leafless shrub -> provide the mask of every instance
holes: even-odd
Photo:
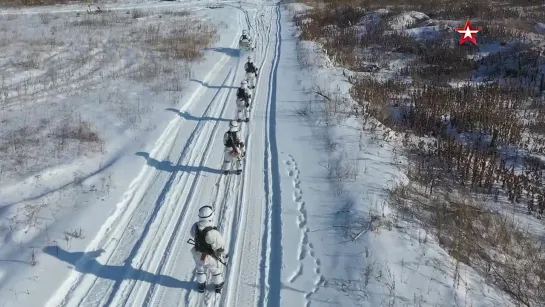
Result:
[[[37,261],[34,249],[33,249],[31,254],[31,258],[29,262],[30,265],[33,266],[37,265]]]
[[[190,15],[191,13],[188,11],[184,10],[178,11],[180,10],[173,11],[175,10],[164,10],[159,14],[166,15],[170,15],[180,17],[186,17]]]
[[[131,19],[124,18],[120,15],[112,12],[106,12],[102,14],[88,14],[81,18],[83,19],[76,20],[69,22],[69,26],[80,27],[94,28],[107,27],[112,27],[118,25],[123,25],[131,23]]]
[[[352,160],[347,157],[346,152],[338,158],[331,162],[328,166],[328,171],[329,173],[328,178],[337,181],[348,181],[353,182],[357,180],[358,176],[358,166],[357,161]]]
[[[65,235],[70,237],[72,238],[79,239],[84,238],[83,231],[81,227],[77,229],[75,229],[69,232],[65,232]]]
[[[10,61],[13,66],[21,68],[27,70],[34,69],[38,69],[40,66],[38,56],[36,53],[31,53],[23,57],[15,59],[10,59]]]
[[[158,26],[149,26],[144,32],[145,40],[150,47],[168,57],[175,59],[180,59],[188,61],[196,61],[202,57],[202,49],[211,45],[217,38],[215,28],[207,24],[200,22],[193,22],[188,19],[180,26],[165,33],[164,34]]]
[[[136,19],[148,16],[149,15],[148,13],[138,9],[132,9],[131,12],[131,17],[134,19]]]
[[[545,257],[545,253],[538,242],[529,234],[514,223],[512,218],[490,211],[486,206],[467,199],[452,198],[451,193],[444,192],[436,193],[431,198],[425,194],[416,186],[400,186],[392,190],[392,203],[401,211],[409,214],[420,222],[422,226],[433,230],[439,242],[455,258],[479,270],[493,282],[524,306],[538,306],[543,300],[543,288],[545,281],[545,272],[541,264]]]
[[[91,126],[89,122],[84,121],[80,118],[75,123],[65,120],[58,129],[53,132],[51,136],[59,140],[60,140],[61,144],[65,144],[69,140],[77,140],[81,142],[96,143],[100,143],[101,141],[99,137],[96,133],[91,130]]]

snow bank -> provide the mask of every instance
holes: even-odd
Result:
[[[312,7],[303,3],[287,3],[286,6],[288,10],[291,14],[299,14],[303,13],[308,10],[312,9]]]
[[[310,41],[299,41],[298,44],[299,51],[298,56],[300,63],[306,66],[315,67],[321,67],[323,68],[328,67],[332,67],[332,63],[330,59],[324,54],[321,47],[318,43]]]
[[[390,27],[395,30],[401,30],[409,28],[419,23],[426,21],[430,19],[426,14],[420,12],[412,11],[404,12],[392,18],[389,23]]]
[[[406,160],[402,153],[401,136],[383,126],[372,118],[363,119],[360,106],[349,96],[350,85],[346,77],[354,73],[347,70],[333,67],[316,43],[300,42],[298,46],[300,54],[304,54],[304,70],[298,75],[301,86],[321,94],[312,96],[314,100],[303,112],[322,141],[328,155],[328,161],[324,163],[330,184],[333,199],[327,208],[307,208],[309,216],[330,216],[329,227],[337,230],[325,231],[328,223],[309,224],[309,229],[318,229],[322,247],[315,247],[317,254],[328,255],[322,261],[322,274],[326,276],[326,287],[319,290],[313,297],[317,301],[331,301],[344,306],[400,306],[404,305],[419,306],[423,304],[447,306],[514,306],[505,294],[487,284],[486,280],[471,268],[455,261],[440,246],[432,234],[414,224],[396,221],[395,216],[399,213],[391,209],[389,202],[389,188],[408,182],[405,174]],[[416,22],[428,19],[426,15],[416,12],[399,15],[398,22],[392,26],[398,30],[405,29]],[[436,28],[409,31],[415,36],[423,37],[426,31],[435,32]],[[317,197],[313,202],[307,199],[307,203],[323,203]],[[307,59],[314,54],[317,60]],[[339,293],[345,294],[341,301]],[[389,73],[381,70],[382,75]]]
[[[423,41],[430,40],[438,38],[443,30],[440,26],[426,26],[424,27],[418,27],[404,30],[405,33],[411,37],[418,41]]]

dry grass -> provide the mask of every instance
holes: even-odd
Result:
[[[513,218],[504,215],[491,212],[486,206],[470,200],[452,197],[452,193],[440,191],[430,194],[413,186],[399,186],[392,191],[391,202],[405,218],[415,219],[420,222],[422,226],[428,229],[433,229],[440,244],[455,258],[480,271],[484,276],[512,296],[521,306],[542,306],[545,296],[545,268],[542,264],[545,259],[545,251],[533,236],[513,222]]]
[[[5,157],[6,162],[10,161],[2,169],[3,174],[13,172],[18,173],[23,170],[27,172],[32,171],[39,170],[41,166],[34,163],[41,160],[45,157],[57,158],[64,157],[68,155],[87,155],[103,151],[103,141],[95,131],[89,122],[83,120],[78,116],[73,117],[68,117],[60,122],[52,122],[48,120],[42,120],[39,125],[35,126],[28,125],[18,129],[10,131],[0,139],[0,154]]]
[[[0,118],[0,155],[8,157],[0,167],[3,178],[20,178],[29,172],[38,171],[55,163],[82,155],[91,155],[103,152],[106,140],[102,135],[103,124],[116,122],[129,129],[155,129],[146,115],[157,109],[156,99],[169,103],[175,103],[191,74],[192,63],[202,58],[202,49],[211,46],[217,39],[217,26],[196,19],[186,11],[170,11],[152,12],[132,10],[127,12],[95,11],[88,13],[69,14],[69,16],[46,14],[23,16],[1,19],[1,26],[6,29],[0,33],[0,50],[7,55],[16,51],[18,56],[10,56],[0,77],[0,108],[6,116]],[[99,110],[107,110],[106,120],[95,123],[93,117],[83,119],[79,115],[85,113],[94,103]],[[134,96],[135,91],[147,92],[146,88],[153,92],[146,98]],[[44,109],[48,112],[23,112],[31,104],[30,110]],[[56,118],[47,118],[54,113]],[[57,97],[68,97],[59,101]]]
[[[543,289],[545,276],[542,266],[544,253],[534,234],[521,229],[507,215],[490,212],[487,206],[494,203],[501,207],[507,202],[513,203],[515,208],[525,207],[540,219],[545,210],[544,164],[541,156],[545,151],[545,107],[542,93],[545,89],[545,74],[543,70],[541,49],[533,41],[533,24],[545,18],[545,11],[533,1],[515,0],[499,3],[490,1],[390,0],[380,2],[363,0],[359,1],[307,1],[314,9],[294,17],[303,39],[319,43],[333,64],[350,69],[351,96],[365,109],[365,114],[350,113],[366,119],[369,115],[404,137],[403,141],[409,160],[407,174],[413,183],[408,187],[400,187],[392,191],[392,202],[404,218],[416,219],[426,228],[434,230],[440,243],[457,259],[480,270],[523,306],[542,306],[545,301]],[[431,18],[405,26],[411,28],[427,25],[445,27],[445,31],[436,31],[436,36],[424,41],[415,39],[404,31],[392,27],[393,22],[400,13],[408,10],[421,11]],[[458,44],[459,36],[452,28],[452,20],[462,25],[466,18],[482,20],[472,25],[484,28],[478,35],[479,47]],[[499,52],[481,56],[479,49],[486,44],[500,45]],[[373,23],[366,19],[373,10],[387,7],[388,11]],[[381,69],[392,77],[375,78],[374,72]],[[327,107],[336,111],[335,99],[326,99]],[[398,69],[392,69],[389,64],[403,58]],[[477,202],[477,197],[488,199],[487,205]],[[358,28],[364,21],[367,32]]]
[[[80,1],[62,0],[0,0],[0,6],[13,7],[39,6],[45,6],[63,4],[76,3]]]

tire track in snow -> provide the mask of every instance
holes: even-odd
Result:
[[[262,251],[263,252],[261,270],[261,283],[265,290],[260,299],[259,306],[280,306],[280,298],[282,259],[283,255],[281,242],[282,238],[282,226],[281,213],[282,207],[278,155],[278,147],[276,141],[276,100],[277,74],[282,42],[280,18],[281,18],[280,3],[276,4],[276,39],[275,54],[273,62],[273,68],[270,72],[269,90],[267,101],[267,113],[266,118],[267,130],[265,144],[266,142],[266,148],[264,152],[264,176],[266,199],[266,215],[265,230]]]
[[[125,274],[116,279],[113,285],[107,280],[101,279],[96,281],[98,284],[93,286],[88,294],[82,302],[83,305],[95,306],[99,300],[101,305],[108,306],[112,305],[117,300],[124,300],[116,296],[127,297],[130,293],[130,287],[135,284],[143,272],[141,271],[144,259],[140,259],[142,254],[147,255],[147,251],[151,249],[149,245],[154,242],[153,237],[149,239],[148,235],[157,235],[164,217],[169,212],[165,212],[171,204],[170,192],[172,187],[176,185],[174,181],[182,179],[177,176],[179,170],[174,170],[163,187],[156,201],[151,214],[141,219],[133,220],[129,227],[139,227],[143,224],[143,229],[135,241],[133,236],[123,236],[120,241],[125,239],[126,244],[120,244],[121,246],[116,249],[117,259],[112,259],[115,264],[122,260]],[[181,165],[185,161],[187,156],[192,152],[193,148],[198,146],[203,131],[204,121],[200,121],[192,132],[175,165]],[[213,116],[212,112],[215,100],[214,98],[207,107],[202,117]],[[132,247],[126,257],[126,247]],[[226,82],[232,70],[230,70],[227,77],[224,82]],[[161,210],[165,205],[166,209]],[[154,228],[158,230],[150,231]],[[158,225],[154,225],[157,221]],[[103,298],[107,298],[106,302]]]
[[[193,198],[195,191],[199,191],[199,186],[201,182],[199,181],[202,171],[198,170],[194,177],[189,173],[184,174],[186,178],[178,185],[181,187],[180,192],[181,196],[177,195],[173,198],[181,202],[185,200],[185,205],[178,204],[175,208],[183,208],[180,213],[175,213],[171,222],[175,224],[165,232],[171,235],[164,237],[169,239],[166,248],[155,249],[156,255],[161,255],[159,262],[155,267],[154,271],[157,275],[162,272],[167,263],[176,263],[178,252],[180,245],[185,244],[185,241],[181,241],[178,235],[180,229],[187,228],[186,223],[188,218],[193,218],[188,213],[189,210],[196,208],[193,202]],[[195,163],[200,158],[199,165],[204,165],[207,161],[210,154],[211,145],[215,140],[219,124],[219,120],[213,127],[211,132],[206,134],[208,141],[201,156],[200,157],[202,146],[200,146],[195,152],[199,153],[192,160],[191,164]],[[155,299],[154,295],[157,288],[157,284],[151,284],[145,292],[146,294],[141,303],[138,300],[130,305],[141,305],[145,306],[149,305],[151,301]],[[217,117],[223,117],[227,106],[227,101],[232,91],[227,89],[221,100],[223,100],[221,114]],[[233,84],[236,77],[236,72],[232,77],[230,84]],[[188,180],[193,177],[193,181],[190,186]],[[170,259],[171,251],[175,258]],[[164,251],[158,254],[157,251]],[[187,194],[184,198],[183,194]]]
[[[229,262],[229,267],[226,271],[226,287],[225,294],[216,302],[215,306],[255,306],[258,288],[253,288],[245,282],[248,280],[257,282],[259,273],[259,248],[261,239],[262,219],[261,207],[256,207],[254,203],[248,203],[248,198],[255,199],[262,199],[261,195],[252,197],[252,193],[258,189],[251,189],[248,196],[247,184],[253,182],[252,177],[253,171],[260,168],[262,159],[256,160],[252,158],[254,154],[261,151],[254,149],[258,146],[264,146],[252,137],[259,124],[254,121],[257,110],[251,112],[251,120],[245,135],[245,142],[248,149],[243,169],[243,179],[236,178],[237,182],[235,186],[236,191],[235,204],[226,201],[222,208],[224,213],[220,223],[223,233],[229,240],[228,244],[231,255]],[[264,28],[257,16],[263,9],[262,7],[257,10],[254,20],[256,32],[259,43],[256,49],[262,55],[260,65],[263,74],[263,68],[268,58],[270,42],[270,33],[265,33]],[[258,107],[259,90],[264,80],[260,77],[256,85],[256,90],[254,94],[255,100],[252,104],[251,111]],[[251,289],[251,293],[247,296],[247,289]],[[239,223],[234,223],[235,218]],[[244,270],[238,269],[244,266]],[[241,190],[237,188],[242,185]],[[265,37],[268,42],[265,44]],[[263,130],[263,126],[258,129]]]
[[[230,268],[225,276],[229,280],[226,294],[222,302],[222,306],[255,306],[259,298],[259,292],[263,292],[264,285],[259,285],[260,267],[260,258],[262,254],[260,247],[262,239],[264,205],[258,201],[264,198],[264,190],[255,185],[253,178],[253,171],[261,169],[263,159],[252,159],[255,154],[264,150],[264,144],[259,141],[264,141],[265,126],[252,120],[245,140],[249,150],[246,159],[242,188],[238,194],[234,215],[238,223],[233,223],[232,214],[224,216],[226,224],[227,234],[231,233],[230,251],[235,252],[230,260]],[[265,63],[269,58],[270,45],[271,41],[270,26],[266,32],[262,16],[263,6],[254,14],[254,21],[258,30],[260,41],[259,48],[265,48],[261,62],[262,76]],[[264,80],[260,78],[257,85],[257,89],[261,89],[261,84]],[[248,183],[253,183],[252,188],[248,190]],[[258,90],[253,97],[259,98]],[[258,104],[254,103],[252,107],[256,108]],[[254,118],[257,110],[251,114]]]
[[[173,234],[170,238],[167,249],[161,255],[160,265],[155,267],[157,275],[165,270],[164,275],[175,276],[180,276],[174,272],[179,264],[178,257],[183,253],[178,250],[186,244],[185,240],[181,240],[180,235],[185,236],[193,224],[193,219],[199,206],[193,205],[195,201],[193,195],[199,195],[203,184],[199,179],[201,172],[199,169],[188,191],[186,189],[190,183],[183,183],[179,185],[184,192],[178,198],[187,204],[177,206],[185,208],[184,209],[173,228]],[[148,306],[159,304],[159,306],[170,305],[175,305],[171,302],[181,302],[182,289],[176,289],[175,299],[170,295],[167,303],[163,302],[163,298],[166,291],[164,287],[158,287],[155,285],[150,285],[147,291],[143,290],[146,294],[144,298],[142,295],[137,295],[136,301],[131,301],[131,306],[136,305]],[[207,133],[208,139],[209,140],[203,154],[202,148],[194,151],[201,159],[200,164],[202,165],[206,163],[210,155],[211,145],[218,140],[215,138],[219,125],[218,121],[211,129],[211,134]],[[223,106],[221,113],[218,117],[222,117],[229,103],[233,89],[228,89],[221,105]],[[240,56],[234,68],[235,72],[228,85],[233,86],[238,75],[240,66]],[[195,293],[192,288],[187,289],[186,303],[190,302]],[[213,187],[217,187],[217,195],[221,189],[220,184],[221,176]],[[183,259],[191,261],[188,267],[191,267],[193,259]],[[181,263],[188,265],[187,261]],[[239,31],[240,29],[240,17],[239,19]],[[187,223],[187,219],[190,219],[190,223]],[[161,248],[160,251],[165,250]]]
[[[241,191],[240,190],[241,182],[244,182],[248,170],[246,161],[251,160],[251,152],[247,151],[247,155],[243,162],[243,174],[242,179],[238,176],[228,176],[226,180],[224,194],[218,206],[217,203],[218,199],[215,200],[215,210],[220,212],[219,216],[221,218],[216,225],[226,240],[226,246],[232,246],[232,243],[236,242],[227,230],[232,220],[233,210],[238,213],[241,205],[243,205],[240,200]],[[207,292],[202,296],[198,302],[198,306],[217,306],[225,296],[226,292],[228,297],[232,293],[230,287],[230,271],[231,265],[224,269],[226,286],[218,300],[217,295]],[[244,13],[246,23],[248,27],[254,29],[248,16],[249,12],[241,7],[235,7]],[[252,140],[248,137],[250,132],[246,127],[243,131],[245,145],[248,149]],[[251,111],[255,104],[260,82],[258,79],[253,95],[254,99],[250,108]],[[258,54],[262,52],[262,46],[261,42],[256,49]],[[254,112],[250,112],[250,122],[254,123]],[[234,193],[236,202],[233,207],[232,201],[230,200]],[[262,39],[260,34],[256,32],[256,38]],[[231,257],[229,262],[236,257]],[[234,249],[229,248],[230,252]],[[239,220],[240,222],[240,213]]]
[[[177,264],[181,246],[185,245],[186,241],[181,238],[178,234],[185,236],[193,224],[195,214],[193,214],[200,207],[195,205],[193,197],[198,194],[196,191],[200,191],[202,183],[199,179],[202,172],[200,169],[195,176],[188,193],[186,197],[183,196],[179,197],[180,202],[185,200],[184,211],[180,215],[176,224],[173,229],[176,231],[169,242],[169,247],[165,252],[161,260],[161,264],[157,270],[158,275],[169,264]],[[218,133],[219,120],[213,127],[206,147],[199,163],[200,165],[204,165],[208,160],[212,148],[211,144],[217,141],[216,137]],[[152,285],[148,291],[144,300],[141,306],[147,306],[152,305],[156,302],[163,304],[161,300],[163,291],[159,291],[158,295],[155,295],[156,285]],[[229,101],[232,96],[232,89],[228,89],[222,103],[223,107],[219,117],[223,117]],[[239,71],[236,71],[231,80],[230,85],[234,84]],[[237,63],[234,69],[240,68],[240,57]],[[167,271],[169,275],[172,274],[172,268]],[[219,193],[221,187],[215,185]],[[178,290],[179,294],[177,301],[179,301],[179,297],[182,293]],[[220,176],[219,181],[224,177]],[[141,303],[136,303],[133,305],[138,305]],[[188,293],[194,293],[193,290]],[[190,215],[188,211],[192,211]],[[174,248],[170,248],[173,244]],[[175,256],[170,257],[171,254]]]
[[[148,208],[142,201],[146,195],[150,186],[155,182],[160,172],[150,165],[146,164],[135,179],[131,183],[121,202],[116,205],[116,210],[103,225],[93,240],[86,249],[86,252],[93,251],[112,242],[117,241],[116,237],[121,237],[132,230],[127,226],[131,219],[140,215],[145,215]],[[89,289],[99,277],[84,274],[74,271],[70,275],[65,281],[63,285],[54,293],[47,304],[47,306],[64,306],[68,304],[71,298],[80,298],[80,302],[87,292],[85,289]],[[178,133],[185,122],[182,118],[176,117],[169,124],[159,138],[150,152],[150,156],[154,156],[158,159],[162,159],[166,157],[171,150]],[[203,83],[207,83],[211,81],[227,63],[229,57],[224,54],[204,78]],[[196,89],[181,110],[187,110],[202,96],[207,89],[203,84]],[[117,249],[113,248],[108,252],[103,252],[101,256],[96,259],[102,263],[108,263],[116,250]],[[84,257],[77,262],[78,266],[86,267],[86,263],[88,259]],[[91,271],[97,268],[87,267]]]
[[[152,237],[148,249],[142,253],[149,258],[139,267],[149,272],[153,272],[155,275],[160,274],[173,247],[176,248],[181,243],[186,243],[176,241],[179,230],[187,219],[187,211],[194,207],[191,200],[196,188],[200,175],[201,171],[198,171],[195,176],[188,172],[183,172],[174,187],[174,194],[170,194],[169,207],[173,209],[169,212],[164,213],[170,215],[170,218],[161,219],[154,236],[160,240],[157,243]],[[205,162],[209,154],[211,144],[214,140],[215,133],[219,124],[219,120],[210,128],[211,125],[207,125],[207,121],[201,120],[198,125],[203,127],[199,134],[194,146],[188,149],[189,157],[186,161],[182,161],[176,165],[193,165],[200,158],[201,164]],[[160,279],[163,277],[155,277],[155,279],[146,282],[131,280],[133,287],[125,291],[120,298],[113,300],[115,306],[122,305],[145,305],[152,297],[157,286],[156,279]],[[220,89],[212,100],[210,106],[216,106],[216,110],[210,116],[221,118],[225,112],[226,106],[226,98],[231,90]],[[233,83],[236,73],[231,69],[223,84]],[[185,205],[181,205],[177,204],[180,199],[186,199],[182,194],[187,194],[187,200]],[[136,293],[136,302],[128,302],[132,293]],[[167,220],[166,226],[162,227],[164,220]],[[192,177],[194,182],[189,182]],[[138,286],[138,291],[133,289]],[[146,294],[142,297],[142,293]],[[122,303],[118,303],[121,299]]]
[[[171,262],[170,255],[172,248],[176,258],[179,253],[175,252],[183,242],[176,241],[180,229],[184,227],[189,210],[193,209],[192,197],[197,189],[201,172],[200,169],[194,177],[188,172],[184,172],[176,182],[174,191],[174,195],[169,195],[173,203],[168,204],[174,212],[164,212],[170,215],[170,219],[166,218],[167,222],[165,227],[161,227],[164,221],[160,219],[154,235],[159,238],[159,242],[150,237],[147,250],[142,253],[145,258],[140,268],[155,274],[160,274],[167,263]],[[148,305],[154,298],[157,277],[147,282],[125,281],[131,285],[120,294],[120,298],[109,300],[117,305],[127,305],[130,300],[130,305]],[[200,165],[204,164],[208,158],[210,149],[219,125],[219,120],[213,125],[207,125],[205,120],[201,120],[197,126],[203,126],[204,132],[199,132],[195,146],[188,148],[189,157],[187,161],[180,161],[176,164],[191,165],[201,156]],[[215,110],[211,115],[218,118],[222,118],[227,106],[227,100],[232,92],[231,88],[239,72],[232,73],[240,63],[240,58],[234,68],[231,68],[221,87],[211,100],[208,108],[215,106]],[[174,204],[179,199],[187,199],[186,204],[182,206]],[[132,293],[137,293],[135,298],[130,297]],[[193,177],[191,185],[188,180]],[[232,48],[237,40],[233,40]],[[223,87],[229,85],[229,90]],[[223,103],[216,102],[217,98]],[[204,117],[209,117],[208,112]],[[134,290],[135,286],[139,289]],[[165,236],[162,234],[170,234]]]
[[[288,159],[284,160],[285,165],[289,176],[292,177],[292,184],[294,189],[293,194],[293,201],[296,203],[299,214],[296,222],[301,232],[301,242],[299,246],[299,256],[298,258],[299,264],[297,269],[288,280],[290,284],[295,284],[300,277],[310,274],[314,275],[314,282],[312,288],[306,292],[305,297],[306,303],[306,307],[310,306],[311,302],[310,297],[325,283],[325,279],[321,272],[321,261],[316,257],[313,244],[309,240],[307,223],[308,217],[306,209],[306,204],[303,198],[303,192],[300,186],[301,182],[300,177],[300,170],[293,156],[288,154]],[[313,268],[312,273],[306,273],[305,264],[307,255],[311,257],[310,261],[311,261]]]

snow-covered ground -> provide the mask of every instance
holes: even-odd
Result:
[[[280,152],[285,151],[286,179],[293,176],[293,206],[289,206],[282,201],[285,220],[291,215],[293,231],[301,228],[301,242],[296,244],[288,238],[284,242],[286,269],[282,278],[294,283],[289,286],[306,294],[305,299],[314,305],[360,306],[509,306],[509,299],[505,294],[487,285],[484,279],[470,268],[453,260],[425,230],[409,224],[398,224],[394,218],[395,213],[389,209],[389,188],[406,181],[404,169],[406,162],[401,152],[402,145],[397,138],[386,137],[390,132],[375,126],[371,118],[365,125],[362,117],[355,117],[357,107],[348,94],[350,86],[346,76],[347,70],[333,67],[317,44],[305,41],[297,43],[293,36],[296,32],[286,18],[284,36],[288,37],[283,54],[285,67],[297,66],[297,58],[306,65],[287,82],[294,89],[281,91],[288,97],[281,106],[292,115],[293,120],[280,124],[307,145],[296,152],[288,140]],[[324,99],[313,93],[318,90],[336,102],[324,103]],[[291,5],[290,12],[302,11],[299,5]],[[291,263],[287,260],[290,253],[300,263]],[[289,189],[289,180],[283,181],[284,189]],[[307,123],[305,130],[300,127],[301,120]],[[308,154],[311,148],[320,155]],[[283,220],[285,230],[289,223]],[[307,277],[299,280],[299,275]]]
[[[382,141],[384,130],[371,130],[355,115],[358,109],[348,97],[349,85],[341,69],[334,68],[314,43],[298,42],[290,12],[274,1],[246,2],[196,2],[107,4],[101,7],[105,12],[88,17],[85,6],[2,9],[0,18],[10,42],[4,45],[2,96],[2,131],[17,131],[28,126],[33,129],[21,144],[8,143],[9,154],[1,159],[0,213],[2,220],[0,251],[0,306],[404,306],[509,306],[507,296],[491,287],[470,268],[454,262],[425,231],[408,224],[394,224],[387,189],[405,180],[403,168],[406,162],[398,151],[398,143]],[[221,297],[194,292],[194,263],[187,242],[190,228],[203,204],[216,207],[218,227],[225,237],[230,255],[226,272],[226,284]],[[243,174],[224,176],[219,169],[223,159],[222,135],[235,114],[234,94],[243,76],[245,57],[235,47],[242,29],[249,29],[257,44],[253,54],[260,70],[250,122],[242,127],[247,149]],[[203,60],[174,68],[152,51],[145,38],[151,33],[187,27],[187,17],[192,25],[216,25],[219,34],[212,47],[205,49]],[[63,121],[85,128],[86,141],[72,142],[68,135],[62,140],[77,150],[60,148],[50,121]],[[339,102],[333,106],[312,92],[317,88]],[[414,12],[399,21],[406,23],[425,18]],[[25,162],[16,168],[13,160],[25,153]]]

